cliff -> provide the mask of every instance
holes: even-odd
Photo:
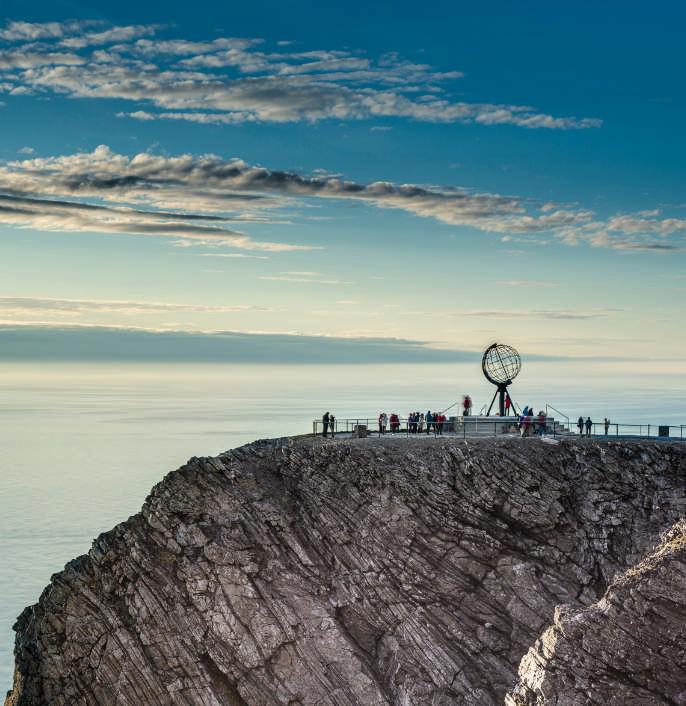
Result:
[[[647,558],[614,581],[600,601],[587,608],[557,607],[553,623],[523,658],[520,667],[520,682],[506,700],[507,706],[535,706],[551,703],[564,706],[592,703],[613,706],[660,706],[664,704],[686,704],[686,521],[681,521],[666,533],[657,550]]]
[[[649,629],[652,614],[662,616],[650,639],[631,642],[635,658],[612,662],[613,674],[658,661],[660,650],[684,649],[683,633],[674,626],[664,644],[665,626],[684,619],[684,602],[664,603],[662,594],[643,592],[644,605],[627,605],[631,581],[645,582],[657,570],[640,563],[685,512],[686,448],[667,443],[566,440],[551,445],[535,439],[409,439],[334,441],[303,439],[258,442],[214,458],[194,459],[156,485],[140,513],[95,540],[90,553],[71,562],[51,580],[37,604],[24,610],[17,623],[15,684],[5,706],[117,704],[123,706],[157,705],[462,704],[502,704],[509,689],[511,703],[597,703],[593,700],[555,700],[557,691],[580,694],[599,668],[592,655],[571,659],[586,631],[597,625],[594,646],[608,652],[620,639],[603,628],[598,614],[619,630]],[[657,669],[644,686],[652,695],[663,672]],[[675,563],[662,558],[659,569],[671,577]],[[590,627],[571,630],[580,614]],[[674,696],[654,703],[685,703]],[[686,684],[683,671],[672,679]],[[660,607],[650,613],[653,595]]]

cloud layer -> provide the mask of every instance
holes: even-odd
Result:
[[[465,226],[489,233],[502,234],[502,241],[553,237],[570,246],[581,243],[627,251],[675,252],[685,248],[686,219],[662,216],[658,210],[601,218],[589,209],[534,202],[518,197],[472,191],[458,187],[438,187],[386,182],[360,183],[325,174],[306,175],[251,165],[239,159],[223,159],[214,155],[162,156],[143,152],[130,157],[100,146],[93,151],[54,157],[29,158],[0,165],[0,223],[45,230],[100,232],[174,238],[178,244],[200,244],[258,251],[283,252],[312,249],[320,245],[257,240],[235,227],[267,221],[277,226],[305,200],[357,202],[402,211],[453,226]],[[507,284],[528,284],[519,280]]]
[[[7,94],[63,95],[88,99],[117,99],[132,102],[137,108],[118,115],[141,120],[178,120],[217,124],[371,119],[376,118],[400,118],[439,123],[472,123],[484,125],[513,125],[533,129],[579,129],[599,127],[602,121],[594,118],[556,117],[527,106],[497,103],[472,103],[454,99],[449,88],[464,75],[459,71],[441,72],[428,65],[407,61],[393,52],[374,59],[361,52],[346,49],[299,51],[281,43],[271,50],[262,39],[225,37],[204,41],[164,38],[165,28],[157,25],[103,26],[96,22],[63,22],[31,23],[14,21],[0,31],[0,87]]]
[[[318,364],[347,363],[371,363],[450,362],[473,360],[476,355],[472,352],[432,349],[425,342],[391,338],[353,338],[276,334],[257,334],[237,332],[209,333],[174,331],[165,332],[117,327],[35,325],[21,326],[0,324],[0,360],[25,362],[30,361],[145,361],[187,363],[265,363],[272,364],[295,363]]]

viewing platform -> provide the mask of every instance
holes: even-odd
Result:
[[[407,417],[399,417],[397,429],[392,429],[389,422],[384,432],[380,432],[378,419],[373,417],[359,417],[335,418],[333,430],[328,429],[328,435],[357,438],[385,436],[391,437],[442,436],[467,438],[500,436],[555,437],[624,438],[648,438],[669,441],[686,442],[686,425],[610,423],[607,428],[604,422],[592,423],[590,434],[580,434],[575,426],[571,425],[569,419],[560,420],[552,416],[546,416],[543,421],[536,415],[528,418],[528,427],[523,435],[519,416],[500,416],[470,415],[468,416],[450,416],[443,424],[432,423],[428,430],[426,422],[415,425],[408,423]],[[312,435],[323,436],[323,419],[314,419],[312,423]]]

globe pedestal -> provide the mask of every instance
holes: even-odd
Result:
[[[487,416],[490,416],[493,405],[495,402],[497,396],[499,400],[499,414],[501,417],[506,415],[506,399],[508,396],[507,388],[511,381],[497,384],[497,389],[492,400],[487,412]]]

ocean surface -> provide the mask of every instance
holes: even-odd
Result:
[[[139,510],[152,485],[192,456],[212,455],[260,438],[311,432],[313,419],[329,409],[339,418],[376,415],[382,410],[403,415],[412,410],[444,409],[467,393],[473,397],[475,411],[489,402],[494,390],[481,376],[479,365],[358,365],[343,366],[151,365],[65,364],[0,364],[0,539],[2,566],[0,585],[0,690],[11,687],[14,636],[11,625],[25,606],[35,603],[54,572],[60,571],[68,560],[88,551],[93,538]],[[541,409],[547,402],[574,419],[583,413],[600,422],[605,415],[619,423],[686,424],[686,370],[667,373],[658,365],[557,363],[537,362],[527,366],[511,389],[514,401]]]

